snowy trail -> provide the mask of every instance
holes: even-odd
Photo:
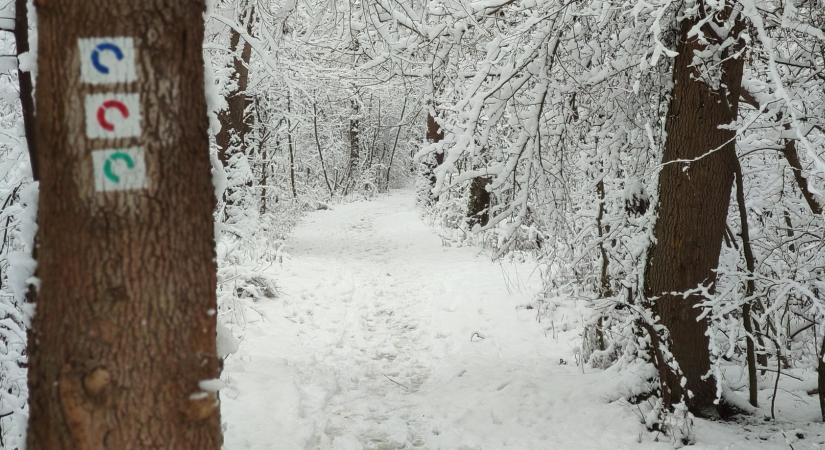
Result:
[[[550,325],[536,322],[535,312],[518,306],[528,304],[540,283],[532,264],[498,263],[473,248],[445,248],[437,235],[418,218],[412,193],[404,191],[371,201],[337,206],[334,210],[313,212],[294,232],[287,249],[290,257],[272,273],[283,292],[278,299],[250,304],[261,316],[250,318],[241,347],[227,362],[224,375],[228,385],[222,395],[227,450],[262,449],[285,450],[301,449],[342,450],[441,449],[446,450],[671,448],[663,443],[638,444],[642,426],[628,407],[606,403],[615,383],[606,383],[604,373],[585,374],[574,363],[572,339],[544,331]],[[570,317],[571,330],[578,318]]]

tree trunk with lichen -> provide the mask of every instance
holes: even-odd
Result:
[[[671,351],[682,373],[674,373],[661,359],[656,361],[660,373],[663,399],[666,405],[671,406],[684,400],[691,412],[698,415],[716,415],[716,388],[714,378],[708,375],[710,368],[709,340],[707,334],[707,319],[699,319],[700,310],[697,306],[705,299],[698,293],[685,296],[673,293],[687,291],[705,285],[712,289],[721,248],[734,177],[735,131],[719,128],[736,120],[743,67],[742,57],[731,58],[729,53],[739,48],[738,44],[726,50],[721,67],[722,74],[718,89],[708,85],[701,79],[693,62],[694,54],[708,49],[695,37],[687,37],[698,18],[682,21],[673,72],[674,85],[666,122],[667,137],[664,147],[663,161],[665,165],[660,173],[658,217],[654,230],[655,244],[650,248],[645,276],[645,296],[652,301],[653,311],[668,331]],[[736,36],[743,26],[739,20],[731,33]],[[677,160],[696,160],[687,166],[681,163],[668,163]],[[683,376],[687,383],[682,386]]]
[[[40,281],[30,339],[28,448],[39,450],[118,450],[131,449],[220,450],[222,442],[217,395],[199,382],[219,377],[220,367],[215,338],[216,279],[213,214],[215,199],[211,180],[202,52],[204,0],[47,0],[38,3],[38,57],[37,112],[35,132],[41,176],[39,212],[38,277]],[[136,80],[99,84],[83,83],[80,66],[88,56],[79,49],[78,39],[105,36],[134,38]],[[132,137],[98,138],[87,137],[84,109],[86,94],[139,94],[141,131]],[[97,183],[102,175],[92,156],[103,149],[137,149],[145,166],[145,184],[125,190],[104,190]],[[120,176],[138,166],[117,166]]]

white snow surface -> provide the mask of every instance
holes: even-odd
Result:
[[[419,218],[412,191],[401,191],[373,200],[340,205],[331,210],[312,212],[292,235],[283,264],[270,269],[282,292],[278,299],[247,303],[250,310],[239,349],[226,360],[221,394],[226,450],[295,450],[299,449],[362,450],[420,449],[441,450],[674,448],[669,438],[645,431],[634,406],[621,399],[622,376],[575,365],[578,331],[538,321],[534,309],[526,309],[541,285],[535,263],[495,262],[480,249],[444,247],[436,233]],[[786,439],[776,439],[778,429],[748,433],[726,425],[699,420],[696,429],[698,448],[729,449],[788,448]]]

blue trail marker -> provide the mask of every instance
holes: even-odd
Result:
[[[112,53],[118,61],[122,61],[124,58],[124,54],[121,48],[115,44],[110,42],[103,42],[105,43],[98,44],[91,56],[93,67],[102,74],[109,74],[111,69],[100,61],[101,52],[107,51]]]
[[[136,68],[137,56],[135,39],[131,37],[124,37],[113,36],[109,37],[101,37],[79,38],[78,43],[78,55],[80,60],[81,80],[84,84],[101,85],[111,85],[127,83],[137,81],[137,72]]]

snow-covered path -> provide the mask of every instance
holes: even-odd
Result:
[[[571,340],[562,336],[569,322],[571,330],[580,318],[569,317],[567,323],[538,323],[534,310],[525,308],[540,285],[533,264],[497,263],[476,249],[443,247],[440,238],[418,218],[412,193],[405,191],[371,201],[349,204],[310,214],[294,233],[288,245],[289,258],[272,272],[282,290],[279,299],[250,304],[253,311],[240,350],[227,361],[224,376],[228,385],[222,395],[227,450],[360,449],[496,450],[597,449],[671,447],[661,443],[638,444],[642,428],[630,408],[608,401],[616,383],[605,383],[605,373],[585,373],[575,365]]]

